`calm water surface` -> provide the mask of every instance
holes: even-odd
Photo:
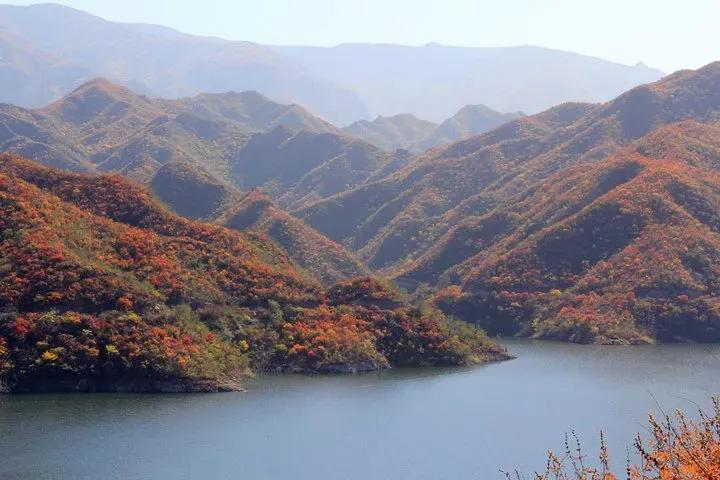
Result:
[[[589,450],[596,447],[598,431],[604,429],[620,467],[635,433],[644,429],[644,418],[650,410],[707,407],[710,396],[720,393],[720,346],[674,345],[638,347],[583,346],[511,340],[506,345],[520,357],[516,360],[470,369],[399,370],[354,376],[316,377],[288,376],[260,378],[251,384],[247,393],[168,395],[82,395],[0,396],[0,479],[346,479],[351,480],[392,479],[502,479],[499,469],[515,469],[529,473],[543,466],[547,449],[561,449],[564,432],[575,429]]]

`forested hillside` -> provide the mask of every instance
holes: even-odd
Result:
[[[437,300],[446,311],[481,324],[494,333],[526,334],[584,342],[645,342],[657,340],[717,341],[714,264],[716,243],[713,219],[718,208],[714,201],[718,153],[716,138],[720,111],[720,66],[716,62],[696,71],[681,71],[653,84],[636,88],[604,105],[564,104],[543,113],[514,121],[488,133],[429,154],[388,177],[301,209],[295,213],[322,232],[355,250],[372,267],[383,270],[405,288],[448,287]]]
[[[238,233],[221,227],[189,221],[166,211],[142,189],[117,176],[93,176],[63,173],[5,154],[0,161],[0,305],[4,319],[0,325],[0,382],[7,391],[62,390],[211,390],[236,388],[249,371],[351,371],[377,369],[395,365],[458,365],[508,357],[479,330],[448,321],[436,310],[411,307],[401,297],[369,277],[325,290],[302,276],[283,253],[263,235]]]

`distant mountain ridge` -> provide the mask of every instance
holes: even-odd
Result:
[[[389,117],[380,116],[371,122],[364,120],[358,121],[342,129],[345,133],[367,141],[388,150],[407,149],[416,153],[421,153],[431,148],[443,146],[487,132],[507,122],[524,116],[522,112],[512,113],[499,113],[483,105],[466,105],[451,117],[438,125],[434,123],[419,119],[411,114],[402,114]]]
[[[282,101],[304,105],[325,118],[349,121],[366,115],[362,103],[354,94],[310,73],[296,62],[267,47],[249,42],[234,42],[216,38],[187,35],[165,27],[111,22],[75,9],[55,4],[40,4],[27,6],[0,5],[0,45],[12,39],[24,47],[24,54],[4,67],[12,81],[0,83],[0,101],[31,107],[41,106],[93,77],[102,76],[142,93],[175,98],[195,95],[201,92],[211,93],[254,90]],[[31,90],[37,77],[46,79],[46,84]]]
[[[101,76],[144,94],[172,98],[191,96],[199,93],[254,90],[281,102],[299,104],[325,119],[341,126],[363,119],[407,113],[436,122],[446,119],[465,105],[484,104],[498,111],[520,111],[534,113],[565,101],[605,101],[636,85],[659,79],[661,72],[639,65],[632,67],[571,53],[537,47],[479,48],[448,47],[436,44],[417,47],[393,45],[345,44],[332,48],[310,47],[280,47],[185,34],[163,26],[115,23],[56,3],[25,6],[0,5],[0,51],[4,60],[0,88],[0,101],[33,108],[44,105],[93,77]]]
[[[411,114],[400,114],[389,117],[379,116],[374,121],[359,120],[341,129],[347,134],[365,140],[373,144],[390,151],[402,148],[409,149],[428,138],[434,132],[438,125],[432,122],[420,119]]]
[[[664,73],[642,65],[628,66],[574,53],[532,46],[478,48],[446,46],[434,43],[418,47],[412,46],[357,43],[326,47],[281,46],[273,49],[294,59],[309,70],[353,91],[362,99],[371,115],[391,116],[400,113],[411,113],[420,118],[440,123],[466,105],[486,105],[497,111],[535,113],[567,101],[596,102],[606,101],[638,85],[658,80]]]
[[[485,133],[505,123],[525,116],[522,112],[510,113],[500,113],[483,105],[466,105],[450,118],[442,122],[432,133],[429,137],[415,145],[415,149],[422,151],[434,147],[439,147]]]
[[[59,100],[40,109],[28,110],[9,105],[0,105],[0,147],[41,161],[72,170],[118,171],[141,182],[148,181],[161,165],[166,163],[183,161],[199,167],[220,178],[227,177],[231,162],[256,134],[263,134],[278,128],[291,132],[327,134],[328,138],[342,137],[342,133],[332,125],[311,114],[299,106],[279,104],[255,92],[208,94],[174,100],[145,97],[104,79],[98,78],[85,83]]]
[[[232,157],[250,141],[252,135],[278,127],[299,130],[341,134],[334,126],[314,116],[299,106],[278,104],[254,92],[215,94],[207,94],[173,100],[157,99],[135,94],[130,90],[102,79],[94,79],[82,85],[56,102],[34,111],[8,105],[0,105],[0,148],[18,153],[45,163],[75,171],[116,171],[141,182],[148,182],[161,165],[172,161],[192,163],[221,179],[226,177]]]

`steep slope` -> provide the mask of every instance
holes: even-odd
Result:
[[[402,169],[376,181],[297,210],[295,214],[325,234],[359,252],[361,257],[373,268],[390,268],[424,252],[451,223],[443,222],[443,216],[464,202],[468,203],[504,176],[510,180],[513,169],[541,154],[544,149],[551,150],[550,139],[554,132],[560,132],[597,107],[589,104],[567,104],[538,115],[515,121],[480,137],[452,145],[439,152],[430,152]],[[476,211],[490,208],[497,200],[482,198],[468,207]]]
[[[0,308],[0,385],[7,391],[94,390],[175,391],[233,389],[249,367],[256,370],[317,371],[358,371],[397,365],[452,365],[507,358],[507,354],[489,341],[480,331],[446,321],[439,313],[411,308],[391,291],[369,279],[342,284],[325,293],[302,277],[285,256],[263,236],[235,232],[221,227],[192,222],[167,212],[144,190],[119,177],[67,174],[6,155],[0,157]]]
[[[348,123],[366,115],[366,110],[357,96],[310,72],[290,58],[267,47],[248,42],[233,42],[215,38],[186,35],[168,28],[144,25],[115,23],[58,4],[42,4],[27,6],[0,5],[0,39],[10,35],[28,48],[23,54],[8,57],[13,71],[47,73],[45,84],[10,82],[4,85],[15,88],[0,90],[0,101],[18,102],[24,98],[31,102],[18,104],[28,107],[37,107],[39,101],[50,101],[48,93],[56,97],[81,83],[76,71],[90,72],[83,77],[103,76],[141,92],[173,98],[194,95],[200,92],[217,92],[254,90],[284,102],[298,103],[333,121]],[[71,69],[62,64],[55,66],[46,56],[63,59]],[[34,69],[25,67],[28,63],[42,66]]]
[[[454,115],[437,126],[430,135],[414,144],[414,150],[423,151],[433,147],[443,146],[478,135],[482,134],[494,129],[507,122],[525,116],[521,113],[501,113],[482,105],[467,105],[462,108]]]
[[[410,159],[409,155],[403,152],[387,153],[363,141],[330,133],[317,133],[304,130],[299,132],[279,127],[269,132],[254,135],[245,147],[230,161],[230,178],[241,188],[262,187],[285,208],[292,208],[331,196],[364,183],[377,173],[389,167],[397,169]]]
[[[202,170],[184,163],[168,163],[158,170],[149,185],[154,195],[176,212],[188,218],[202,219],[240,231],[261,233],[270,239],[301,269],[325,286],[355,277],[371,275],[371,271],[347,250],[276,206],[270,197],[260,190],[254,189],[247,193],[242,193],[230,185],[219,181]]]
[[[298,266],[307,271],[324,285],[330,285],[350,278],[370,275],[370,271],[345,249],[294,217],[276,207],[269,196],[258,190],[253,190],[227,209],[216,222],[240,231],[251,231],[263,233],[275,242]]]
[[[542,113],[513,121],[483,135],[453,144],[437,152],[432,152],[403,169],[377,181],[297,210],[296,214],[323,233],[357,251],[371,267],[395,270],[405,263],[421,256],[447,231],[468,216],[482,214],[523,192],[538,182],[570,165],[597,162],[659,126],[683,120],[714,121],[720,111],[720,63],[714,63],[696,71],[681,71],[653,84],[638,87],[603,105],[581,104],[564,104]]]
[[[720,178],[718,148],[693,167],[683,160],[643,157],[630,149],[593,165],[569,168],[548,179],[515,204],[463,225],[448,236],[439,251],[405,276],[412,277],[432,276],[432,268],[441,269],[451,262],[452,244],[463,244],[478,251],[445,273],[447,280],[462,285],[440,292],[437,303],[445,310],[474,321],[495,333],[512,334],[520,333],[575,342],[640,343],[656,340],[714,342],[720,340],[720,271],[717,267],[720,256]],[[492,228],[500,223],[508,228]]]
[[[371,116],[407,113],[439,123],[466,105],[482,104],[501,112],[521,111],[535,113],[564,102],[604,102],[638,85],[658,80],[663,73],[643,65],[627,66],[573,53],[531,46],[486,48],[466,48],[430,44],[420,47],[372,44],[345,44],[334,47],[275,47],[276,51],[289,56],[312,71],[357,93],[367,106]]]
[[[10,105],[0,104],[0,151],[11,151],[34,159],[41,163],[74,171],[86,171],[93,166],[84,155],[83,150],[75,143],[64,137],[62,133],[49,118],[37,112]]]
[[[549,191],[557,193],[558,199],[542,200],[542,209],[532,202],[538,202],[540,192],[547,197],[550,179],[513,198],[490,213],[477,216],[467,216],[457,225],[452,228],[424,255],[404,268],[398,275],[398,281],[407,285],[439,282],[446,285],[453,282],[459,282],[475,260],[475,256],[490,248],[504,238],[526,227],[530,233],[578,209],[591,200],[585,199],[579,203],[576,198],[571,201],[567,199],[579,191],[590,191],[588,185],[595,185],[593,191],[582,194],[591,199],[604,194],[633,177],[639,171],[637,165],[629,164],[628,168],[611,168],[594,178],[582,179],[577,188],[563,183],[561,187],[554,187]],[[639,140],[625,150],[625,155],[639,155],[652,158],[671,158],[699,169],[717,170],[720,165],[720,125],[686,121],[659,128]],[[535,215],[540,211],[543,215],[528,222],[524,220],[527,215]],[[573,202],[581,206],[572,207]],[[569,192],[561,191],[564,186]],[[531,226],[524,227],[523,222]]]
[[[269,238],[300,268],[322,284],[328,286],[343,280],[372,274],[368,268],[344,248],[321,234],[301,221],[275,206],[269,196],[260,190],[252,190],[245,195],[229,184],[219,181],[199,168],[183,163],[169,163],[160,168],[150,183],[153,194],[177,213],[189,218],[202,219],[240,231],[261,233]]]
[[[176,115],[165,115],[158,117],[147,125],[123,139],[122,143],[115,145],[104,145],[90,157],[94,164],[94,169],[104,172],[118,172],[139,182],[146,183],[154,176],[163,165],[172,162],[189,164],[205,170],[222,182],[228,179],[228,162],[235,151],[243,148],[252,136],[242,128],[222,120],[206,120],[190,114],[181,113]]]
[[[173,163],[164,164],[155,174],[149,184],[154,195],[178,214],[193,219],[212,219],[219,215],[241,197],[240,192],[230,185],[217,179],[201,168],[185,163]]]
[[[374,121],[360,120],[344,128],[343,131],[348,135],[362,139],[372,144],[389,151],[400,149],[407,149],[426,140],[439,125],[420,119],[411,114],[399,114],[390,117],[378,116]]]

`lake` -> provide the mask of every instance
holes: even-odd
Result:
[[[720,393],[720,345],[667,345],[630,347],[584,346],[511,339],[505,343],[518,360],[465,369],[403,369],[351,376],[278,376],[257,378],[244,393],[156,395],[105,394],[0,396],[0,478],[5,479],[338,479],[358,480],[387,479],[503,479],[500,469],[530,473],[543,467],[547,449],[562,449],[564,432],[575,429],[588,451],[596,452],[599,431],[604,429],[617,465],[622,469],[633,436],[644,428],[648,411],[706,408],[712,395]]]

